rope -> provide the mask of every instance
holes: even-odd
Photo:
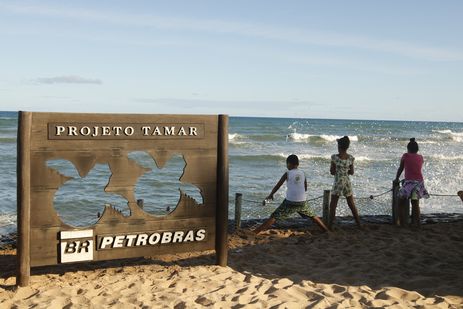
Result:
[[[384,195],[392,191],[392,189],[390,189],[386,191],[375,195],[371,195],[367,197],[356,197],[357,201],[359,199],[373,199]],[[256,204],[262,204],[262,201],[258,201],[245,199],[242,198],[242,202],[243,201]],[[307,201],[314,201],[323,198],[323,195],[321,195],[316,197],[305,200]]]
[[[392,191],[392,189],[390,189],[386,191],[375,195],[371,195],[367,197],[358,197],[355,199],[373,199],[384,195]]]
[[[391,193],[396,188],[392,188],[376,194],[366,195],[358,197],[355,197],[357,209],[361,215],[376,216],[392,216],[392,210],[391,205],[393,197]],[[249,204],[247,208],[244,204],[243,206],[242,213],[243,218],[254,219],[266,217],[271,208],[263,207],[253,207]],[[315,214],[321,216],[323,212],[323,205],[322,203],[323,195],[318,196],[307,199],[307,201],[312,201],[310,205]],[[345,202],[345,198],[341,197],[344,201],[338,205],[337,212],[338,216],[350,216],[350,210]],[[429,195],[437,199],[439,197],[459,197],[459,194],[448,194],[434,193]],[[258,205],[263,205],[261,201],[250,199],[246,199],[242,198],[243,204],[247,203]],[[264,205],[268,205],[271,203],[266,203]]]
[[[242,199],[242,201],[253,203],[258,204],[262,204],[262,201],[259,202],[257,201],[252,200]]]
[[[459,195],[457,194],[428,194],[431,196],[446,197],[459,197]]]
[[[251,203],[258,204],[262,205],[262,201],[259,201],[244,199],[243,198],[240,200]],[[307,202],[317,200],[324,197],[323,196],[322,194],[321,196],[319,196],[312,198],[306,200]]]

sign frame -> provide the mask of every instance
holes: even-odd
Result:
[[[228,115],[172,115],[52,113],[19,111],[18,116],[17,161],[17,213],[18,231],[17,254],[18,267],[16,285],[27,286],[30,281],[31,267],[59,264],[81,258],[95,261],[215,249],[217,265],[226,266],[228,257],[228,216],[229,182],[228,151]],[[124,216],[114,208],[106,206],[98,222],[90,227],[77,228],[62,222],[53,207],[54,192],[69,179],[46,165],[47,160],[66,159],[72,162],[82,178],[97,163],[108,163],[113,174],[104,190],[127,198],[130,216]],[[175,211],[165,216],[159,217],[148,214],[137,205],[133,191],[136,181],[143,173],[143,168],[136,167],[126,155],[131,151],[147,151],[159,167],[163,167],[173,154],[183,154],[186,166],[180,181],[191,183],[200,188],[204,204],[199,204],[193,199],[182,193]],[[143,129],[143,133],[154,132],[150,137],[139,133],[134,136],[96,136],[95,140],[88,136],[75,136],[54,138],[49,131],[52,124],[76,124],[89,127],[100,123],[132,125],[136,130],[142,124],[152,123],[160,126],[165,125],[185,124],[185,128],[195,125],[195,129],[177,130],[178,136],[157,136],[154,130]],[[192,235],[172,232],[169,237],[180,237],[178,242],[174,239],[166,246],[147,246],[115,248],[111,250],[97,250],[99,237],[111,233],[124,235],[132,240],[124,240],[126,245],[134,243],[137,236],[146,232],[183,230],[196,229],[198,241],[183,242]],[[81,252],[81,257],[67,257],[62,260],[63,252]],[[139,239],[140,244],[146,244],[147,239]],[[167,132],[173,132],[170,126]],[[116,238],[119,245],[121,238]],[[89,129],[81,131],[86,134]]]

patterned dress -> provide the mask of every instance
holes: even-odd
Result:
[[[333,186],[332,190],[332,194],[338,196],[342,195],[346,197],[352,196],[353,194],[351,182],[348,173],[351,165],[353,165],[355,159],[352,155],[348,155],[348,159],[341,159],[337,153],[331,156],[332,163],[336,166],[336,172]]]

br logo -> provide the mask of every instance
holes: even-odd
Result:
[[[81,230],[79,231],[64,231],[60,232],[60,239],[61,263],[93,260],[94,243],[93,236],[93,230]]]

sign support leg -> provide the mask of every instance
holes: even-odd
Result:
[[[17,286],[28,286],[30,279],[30,192],[31,187],[30,179],[30,151],[32,116],[31,112],[24,112],[20,111],[18,115],[18,129],[17,152],[17,175],[18,179],[17,188],[17,223],[18,227],[17,248],[17,262],[18,268],[16,282]]]
[[[217,177],[217,197],[216,220],[216,264],[222,266],[227,266],[228,248],[228,214],[229,186],[228,163],[228,116],[224,115],[219,115],[218,120],[218,142]]]

